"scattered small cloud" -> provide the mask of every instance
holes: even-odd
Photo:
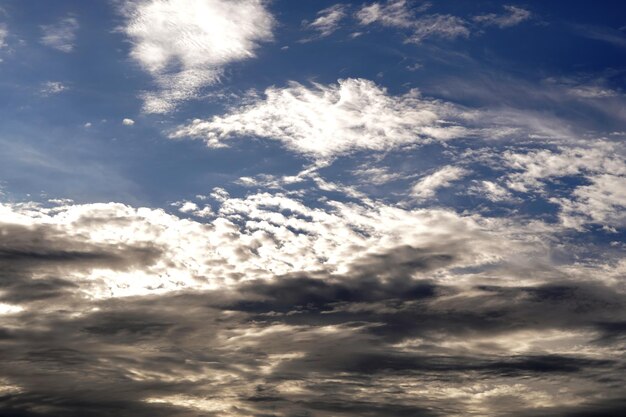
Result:
[[[62,82],[54,81],[50,81],[43,83],[43,84],[40,90],[40,93],[44,95],[53,95],[58,94],[64,91],[68,90],[68,89],[67,85],[63,84]]]
[[[124,118],[122,121],[122,124],[125,126],[132,126],[136,123],[135,122],[133,119],[128,118]]]

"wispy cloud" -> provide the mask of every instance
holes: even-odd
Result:
[[[463,168],[454,166],[447,166],[437,170],[433,173],[428,175],[421,179],[413,186],[411,191],[412,195],[420,199],[425,199],[434,197],[438,189],[449,187],[453,182],[457,181],[467,175],[469,171]]]
[[[66,53],[72,52],[75,46],[76,34],[80,26],[78,20],[72,16],[68,16],[53,24],[40,26],[43,33],[41,40],[42,44]]]
[[[319,36],[324,37],[328,36],[337,30],[340,26],[340,22],[346,17],[348,6],[344,4],[336,4],[320,11],[317,14],[317,18],[311,22],[304,21],[303,24],[306,28],[319,32]]]
[[[499,14],[491,13],[472,17],[474,21],[486,25],[494,25],[503,28],[515,26],[531,18],[531,12],[525,9],[519,7],[508,5],[503,6],[507,13],[505,14]]]

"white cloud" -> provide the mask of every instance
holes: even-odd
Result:
[[[609,226],[621,226],[625,225],[626,191],[626,165],[623,146],[618,143],[604,142],[600,141],[586,148],[579,147],[561,148],[555,151],[545,150],[533,151],[525,153],[504,152],[504,161],[507,166],[517,171],[506,175],[507,187],[522,192],[541,192],[552,202],[560,205],[562,222],[567,227],[582,228],[585,223],[597,223]],[[566,197],[550,197],[546,188],[553,182],[567,176],[583,178],[590,184],[576,186]]]
[[[618,145],[607,142],[599,142],[588,148],[577,147],[561,148],[554,152],[546,149],[524,153],[517,153],[510,151],[504,153],[504,162],[508,167],[518,171],[507,175],[507,186],[517,191],[526,192],[535,189],[542,189],[546,180],[568,176],[596,174],[626,175],[626,164],[621,156],[623,151]]]
[[[122,124],[125,126],[132,126],[136,123],[135,122],[133,119],[128,118],[124,118],[122,121]]]
[[[412,26],[414,21],[413,14],[409,8],[406,0],[390,0],[385,3],[376,2],[362,7],[356,14],[357,20],[363,25],[368,25],[374,23],[378,23],[384,26],[395,27],[403,27],[407,28]]]
[[[72,52],[75,46],[76,32],[79,28],[78,20],[75,17],[69,16],[54,24],[41,26],[43,34],[41,42],[45,45],[66,53]]]
[[[418,43],[429,37],[435,36],[449,39],[453,39],[457,37],[467,37],[471,34],[469,30],[465,25],[464,20],[458,17],[449,15],[431,15],[419,19],[415,21],[413,34],[407,39],[407,42]]]
[[[0,24],[0,49],[6,47],[6,40],[8,36],[8,30],[5,24],[1,23]]]
[[[64,278],[73,281],[87,294],[94,297],[119,296],[178,290],[184,287],[202,289],[237,285],[246,280],[272,280],[284,274],[325,272],[333,274],[375,269],[384,275],[386,268],[376,263],[383,262],[398,248],[419,248],[417,255],[433,260],[425,270],[432,279],[434,271],[441,271],[441,279],[447,279],[447,268],[487,265],[505,260],[510,253],[534,252],[543,250],[534,246],[525,248],[523,234],[505,221],[460,215],[448,210],[409,210],[369,200],[348,203],[330,200],[312,207],[282,194],[256,193],[243,198],[230,198],[220,189],[221,206],[207,223],[181,218],[158,209],[136,208],[117,203],[97,204],[67,204],[46,209],[33,203],[8,205],[0,203],[0,214],[5,224],[38,230],[38,236],[48,236],[60,245],[96,250],[100,253],[113,252],[112,258],[135,257],[121,264],[114,262],[72,267],[71,263],[63,273]],[[197,203],[185,201],[179,206],[186,212],[201,217]],[[537,243],[537,234],[533,233],[533,239]]]
[[[474,185],[469,188],[469,190],[471,193],[479,195],[493,202],[508,201],[514,200],[512,194],[505,188],[495,182],[486,180],[483,180],[478,182]]]
[[[197,97],[200,89],[218,81],[225,65],[254,57],[260,42],[271,40],[274,21],[262,0],[141,0],[136,2],[127,1],[122,9],[127,21],[124,31],[132,40],[131,57],[153,76],[158,86],[158,91],[145,93],[144,111],[151,113],[165,113],[171,111],[182,101]]]
[[[615,226],[622,227],[626,226],[626,176],[603,174],[589,177],[592,184],[578,187],[574,190],[570,198],[553,198],[552,201],[561,205],[561,219],[565,226],[579,229],[586,223],[594,223],[606,226]]]
[[[52,95],[60,93],[67,90],[69,88],[61,82],[53,81],[48,81],[43,84],[41,89],[40,92],[45,95]]]
[[[494,13],[476,16],[472,19],[475,21],[487,25],[494,25],[503,28],[515,26],[531,17],[531,12],[519,7],[509,5],[505,5],[504,8],[506,10],[507,14],[498,15]]]
[[[407,40],[407,42],[418,43],[429,37],[436,36],[451,39],[458,37],[468,37],[470,33],[466,25],[464,20],[456,16],[435,14],[416,18],[414,12],[426,10],[431,5],[427,3],[416,9],[409,9],[409,3],[405,0],[390,0],[385,3],[381,3],[377,2],[363,7],[356,13],[356,17],[360,24],[365,25],[376,23],[383,26],[410,29],[412,33]]]
[[[346,16],[346,12],[347,6],[343,4],[337,4],[322,10],[317,13],[317,17],[314,21],[309,23],[308,22],[304,23],[306,27],[313,30],[318,31],[321,37],[329,36],[331,34],[339,28],[339,24]]]
[[[338,84],[324,85],[315,84],[310,88],[294,82],[283,88],[271,87],[266,90],[264,96],[223,116],[216,116],[207,120],[195,120],[191,123],[180,127],[171,134],[172,138],[188,137],[203,138],[210,147],[225,146],[225,141],[233,137],[255,136],[279,141],[293,151],[321,160],[360,150],[385,150],[405,144],[416,143],[432,140],[445,140],[458,137],[468,133],[465,128],[443,121],[451,118],[460,117],[458,110],[440,101],[424,99],[416,89],[399,96],[389,95],[385,89],[368,80],[360,79],[339,80]]]
[[[357,170],[353,171],[353,173],[360,177],[364,178],[368,183],[376,185],[380,185],[399,179],[404,178],[403,174],[396,172],[390,172],[388,168],[384,167],[364,167]]]
[[[435,196],[438,189],[449,187],[454,182],[466,176],[469,172],[465,169],[453,166],[446,166],[423,178],[412,187],[412,195],[421,199],[431,198]]]

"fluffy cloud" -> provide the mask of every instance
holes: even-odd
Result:
[[[317,18],[311,22],[304,22],[305,26],[310,29],[319,32],[319,36],[322,37],[328,36],[339,28],[339,24],[346,16],[347,5],[342,4],[337,4],[322,10],[317,13]]]
[[[271,87],[265,91],[264,97],[234,110],[224,116],[216,116],[207,120],[194,120],[191,124],[180,127],[171,134],[172,138],[188,137],[203,138],[210,147],[225,146],[225,141],[233,137],[255,136],[279,141],[290,150],[318,159],[325,159],[360,150],[385,150],[406,144],[417,143],[433,140],[446,140],[467,134],[467,129],[445,120],[461,117],[461,112],[454,107],[438,101],[423,98],[415,89],[401,96],[390,96],[385,89],[378,86],[371,81],[362,79],[346,79],[332,85],[315,84],[310,88],[294,82],[283,88]]]
[[[158,92],[149,92],[144,95],[144,111],[151,113],[163,113],[171,111],[182,101],[196,97],[201,88],[217,82],[225,65],[254,57],[260,42],[271,40],[274,21],[262,0],[142,0],[135,2],[126,2],[122,10],[127,20],[124,31],[132,41],[131,57],[139,63],[141,67],[153,76],[159,88]]]
[[[136,123],[135,122],[133,119],[128,118],[124,118],[122,121],[122,124],[125,126],[132,126]]]
[[[68,53],[72,52],[74,48],[76,39],[76,33],[80,26],[77,19],[71,16],[65,18],[54,24],[41,26],[42,34],[41,42],[45,45],[63,52]]]
[[[430,198],[435,196],[437,190],[441,188],[449,187],[451,183],[460,179],[469,173],[467,170],[459,167],[451,166],[446,166],[423,178],[412,187],[412,195],[421,199]]]

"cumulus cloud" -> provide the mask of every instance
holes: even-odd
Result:
[[[41,40],[42,44],[66,53],[72,52],[75,46],[76,38],[76,33],[80,27],[77,19],[72,16],[68,16],[53,24],[40,26],[43,33]]]
[[[461,117],[460,110],[439,101],[423,98],[416,89],[399,96],[394,96],[371,81],[363,79],[346,79],[330,85],[314,84],[311,88],[294,82],[283,88],[271,87],[265,91],[264,96],[223,116],[216,116],[207,120],[196,119],[192,123],[179,127],[171,134],[172,138],[191,137],[204,139],[209,147],[226,146],[226,141],[234,137],[255,136],[279,141],[290,150],[318,159],[326,159],[360,150],[385,150],[407,144],[456,138],[467,133],[467,129],[445,120]]]
[[[412,195],[421,199],[431,198],[435,196],[438,189],[449,187],[453,182],[459,180],[469,173],[467,170],[459,167],[451,166],[446,166],[423,178],[416,183],[412,188]]]
[[[131,56],[146,71],[154,77],[159,91],[144,93],[144,110],[149,113],[164,113],[174,110],[177,105],[183,101],[197,97],[201,89],[217,82],[222,75],[225,65],[254,57],[260,43],[271,39],[274,20],[262,0],[142,0],[137,2],[126,1],[121,9],[127,21],[122,31],[132,40]]]
[[[346,17],[347,6],[343,4],[337,4],[321,10],[317,14],[317,18],[311,22],[302,22],[309,29],[319,32],[319,37],[324,37],[328,36],[337,30],[341,21]]]
[[[122,121],[122,124],[125,126],[132,126],[136,123],[135,122],[133,119],[128,118],[124,118]]]
[[[487,25],[494,25],[503,28],[515,26],[531,18],[531,12],[522,8],[510,5],[504,5],[503,7],[507,13],[499,15],[498,14],[492,13],[482,15],[474,16],[473,20],[479,23]]]

